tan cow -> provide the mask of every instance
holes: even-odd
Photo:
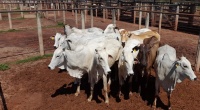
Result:
[[[159,47],[159,45],[160,41],[154,36],[153,37],[147,38],[143,40],[143,44],[140,46],[140,50],[138,54],[138,59],[140,63],[141,64],[136,64],[138,65],[136,69],[139,70],[140,70],[138,74],[139,76],[145,80],[145,87],[147,87],[148,81],[149,76],[151,75],[151,68],[152,68],[156,58],[156,53]],[[141,83],[142,82],[138,82],[140,86]],[[139,92],[141,92],[140,88],[139,86]]]
[[[140,41],[141,44],[143,44],[143,40],[146,38],[151,38],[149,37],[155,36],[160,42],[160,36],[157,32],[152,30],[153,31],[150,31],[144,32],[138,35],[137,35],[133,33],[130,32],[132,31],[128,31],[124,29],[122,29],[120,30],[121,38],[122,46],[124,46],[126,41],[130,38],[132,39],[136,39]]]

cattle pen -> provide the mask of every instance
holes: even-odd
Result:
[[[87,102],[88,88],[87,78],[82,79],[81,92],[80,96],[76,97],[74,95],[75,91],[73,83],[74,79],[67,74],[58,73],[58,68],[51,71],[47,68],[51,58],[47,58],[37,61],[17,64],[13,64],[13,61],[19,61],[30,57],[48,55],[54,53],[53,43],[55,42],[50,38],[57,33],[64,34],[63,25],[67,24],[80,29],[84,29],[92,27],[97,27],[104,29],[109,24],[116,24],[120,29],[135,30],[146,28],[157,31],[161,36],[161,40],[160,45],[168,44],[175,48],[177,52],[177,57],[185,56],[189,59],[198,78],[200,77],[199,71],[200,55],[199,51],[200,47],[200,17],[199,2],[172,2],[175,0],[164,0],[168,2],[156,2],[156,0],[102,0],[45,0],[0,0],[0,64],[9,64],[10,69],[5,71],[0,71],[0,108],[4,110],[46,110],[83,109],[92,110],[96,109],[100,110],[105,109],[126,109],[141,110],[152,109],[151,105],[153,102],[155,87],[154,89],[155,78],[154,70],[149,80],[149,84],[147,89],[142,88],[142,94],[137,93],[137,86],[134,81],[133,88],[134,86],[133,96],[126,96],[126,91],[121,91],[124,93],[124,97],[119,102],[116,97],[116,93],[118,86],[114,80],[110,88],[109,99],[111,104],[107,105],[104,102],[105,97],[101,94],[102,85],[98,83],[96,86],[94,94],[94,98],[91,102]],[[172,96],[172,108],[176,110],[187,110],[191,109],[196,110],[200,109],[199,100],[200,94],[198,94],[200,82],[199,81],[191,82],[188,79],[177,86]],[[158,109],[166,109],[167,101],[166,94],[161,90],[157,106]],[[127,88],[126,86],[121,89]]]
[[[133,1],[123,2],[125,1],[104,1],[106,2],[98,1],[89,1],[89,0],[85,2],[81,1],[52,1],[54,2],[46,1],[29,1],[29,2],[12,0],[10,1],[4,1],[0,2],[1,9],[0,14],[0,20],[8,20],[9,29],[6,30],[14,30],[12,20],[18,19],[35,18],[37,19],[37,23],[39,46],[40,54],[44,56],[44,50],[42,34],[42,26],[41,19],[48,19],[53,17],[54,22],[58,22],[58,17],[63,19],[58,23],[66,24],[66,12],[71,12],[72,16],[74,16],[74,20],[77,28],[79,24],[78,19],[81,23],[81,28],[84,29],[87,19],[90,19],[90,26],[93,27],[94,23],[93,17],[101,17],[105,22],[105,19],[111,19],[113,24],[116,24],[116,21],[124,21],[130,23],[137,24],[139,29],[144,25],[148,28],[149,26],[153,27],[157,27],[158,32],[160,33],[161,27],[170,29],[176,31],[178,30],[187,32],[197,34],[199,33],[200,25],[198,21],[200,20],[199,10],[197,8],[200,4],[199,2],[195,3],[195,2],[191,3],[187,2],[181,3],[161,2],[157,2],[153,1],[149,2]],[[12,18],[11,14],[15,14],[19,13],[19,18]],[[78,14],[80,14],[80,18],[78,18]],[[62,17],[60,16],[62,12]]]

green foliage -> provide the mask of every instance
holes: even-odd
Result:
[[[63,26],[65,24],[62,22],[57,22],[58,27],[59,26]]]
[[[16,61],[16,64],[20,64],[30,62],[35,61],[46,58],[51,57],[52,57],[52,54],[47,54],[43,56],[38,56],[32,57],[22,60]]]
[[[4,71],[10,69],[9,65],[7,64],[0,64],[0,71]]]

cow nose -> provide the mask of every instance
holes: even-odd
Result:
[[[198,78],[194,78],[194,81],[198,80],[196,79]]]
[[[56,45],[55,47],[54,45],[54,49],[57,49]]]
[[[51,69],[49,66],[48,69]]]
[[[125,42],[122,42],[122,46],[124,47],[125,46]]]
[[[111,70],[107,70],[107,74],[110,74],[111,72]]]

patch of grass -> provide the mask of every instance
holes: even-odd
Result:
[[[64,26],[63,22],[57,22],[57,25],[60,26]]]
[[[35,61],[46,58],[51,57],[52,57],[52,54],[47,54],[43,56],[38,56],[32,57],[22,60],[16,61],[16,64],[20,64],[30,62]]]
[[[15,32],[20,30],[12,29],[8,29],[10,30],[4,30],[0,31],[0,33],[7,32]]]
[[[9,65],[7,64],[0,64],[0,71],[4,71],[10,69]]]

